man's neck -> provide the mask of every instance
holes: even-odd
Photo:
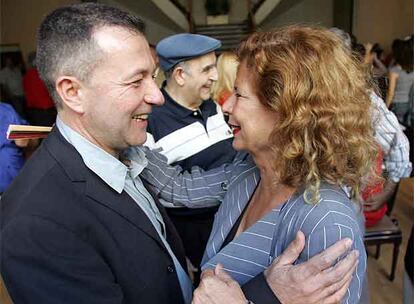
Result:
[[[203,102],[203,100],[193,100],[195,99],[189,97],[181,88],[177,86],[167,82],[166,86],[164,88],[170,97],[176,102],[182,106],[190,110],[196,110],[200,107]]]
[[[102,145],[100,143],[99,139],[94,136],[85,128],[84,127],[80,121],[79,118],[72,119],[68,116],[70,115],[65,115],[64,111],[60,111],[58,114],[59,119],[67,126],[84,138],[86,140],[103,150],[110,154],[117,159],[119,159],[120,153],[120,151],[115,151],[111,149],[106,148]]]

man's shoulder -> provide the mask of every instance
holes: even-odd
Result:
[[[44,140],[40,146],[26,163],[6,193],[15,194],[15,199],[22,200],[30,200],[39,196],[48,197],[52,195],[59,195],[59,184],[64,183],[69,183],[75,180],[80,180],[79,176],[83,176],[82,168],[85,166],[80,163],[82,161],[80,155],[76,155],[76,152],[68,148],[69,144],[65,142],[52,132],[46,140]],[[69,174],[73,170],[78,172],[75,176]],[[62,195],[61,200],[66,199]],[[65,187],[66,191],[71,188]]]
[[[82,213],[81,209],[75,206],[81,206],[85,199],[85,183],[75,181],[67,173],[61,162],[57,161],[43,144],[28,161],[10,186],[1,198],[2,216],[1,214],[2,226],[6,225],[10,221],[38,216],[51,219],[57,223],[64,222],[66,218],[69,218],[69,214],[79,214],[73,218],[80,218]]]
[[[165,136],[176,130],[180,129],[186,126],[192,122],[188,118],[187,114],[183,108],[166,99],[164,105],[152,108],[152,112],[149,117],[148,121],[149,125],[148,131],[155,136],[156,141]]]
[[[217,103],[216,104],[212,98],[210,98],[208,99],[203,101],[203,107],[208,107],[208,108],[216,110],[218,106]]]
[[[178,128],[182,128],[182,120],[172,109],[164,106],[158,107],[153,107],[152,112],[149,117],[148,122],[148,132],[154,135],[158,141],[162,137]]]
[[[42,195],[47,196],[54,192],[56,184],[61,180],[64,175],[64,170],[60,163],[53,157],[44,145],[41,145],[38,149],[27,162],[6,193],[20,193],[19,197],[23,197],[26,193],[30,197],[34,197],[38,195]]]
[[[150,117],[150,119],[156,117],[157,119],[161,117],[170,116],[171,118],[171,115],[174,111],[174,106],[169,100],[165,99],[165,101],[163,105],[161,106],[156,106],[152,107],[152,111]]]

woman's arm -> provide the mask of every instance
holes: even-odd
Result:
[[[338,303],[347,293],[347,289],[351,281],[350,274],[354,272],[357,261],[357,255],[354,251],[338,262],[338,258],[345,255],[349,250],[351,243],[349,239],[344,239],[307,261],[300,264],[294,263],[305,246],[305,240],[302,233],[298,233],[295,239],[278,258],[274,260],[267,270],[251,280],[241,288],[229,275],[221,276],[218,272],[225,272],[220,265],[213,269],[208,269],[203,272],[202,279],[199,286],[194,293],[194,303],[224,304],[233,303],[242,304],[247,303],[247,299],[254,303],[270,304],[283,303],[297,304],[302,303],[314,304],[319,303]]]
[[[374,58],[375,59],[373,59],[379,73],[375,76],[382,76],[386,74],[388,70],[384,64],[382,62],[377,56],[375,53]]]
[[[353,240],[352,249],[359,251],[358,264],[355,271],[353,273],[352,279],[342,302],[345,303],[358,303],[364,287],[364,282],[367,263],[366,260],[366,254],[362,236],[354,229],[346,225],[339,224],[336,224],[322,227],[316,230],[312,233],[306,236],[306,244],[304,250],[298,260],[298,263],[306,262],[315,255],[325,250],[330,245],[345,237]],[[342,260],[344,257],[340,257]]]
[[[322,187],[320,191],[322,198],[320,202],[316,205],[303,206],[296,211],[300,214],[294,228],[282,246],[288,246],[289,239],[294,237],[293,232],[299,230],[303,232],[305,236],[305,245],[304,249],[300,255],[297,263],[305,263],[325,250],[330,246],[342,239],[347,238],[352,240],[351,250],[356,250],[359,252],[357,269],[350,274],[352,279],[342,302],[350,304],[354,303],[358,303],[364,288],[364,282],[366,271],[366,254],[363,239],[363,231],[364,231],[362,215],[356,211],[357,207],[342,194],[334,189],[325,189]],[[342,260],[346,257],[342,255],[338,260]]]
[[[386,100],[386,104],[388,108],[389,108],[391,104],[394,97],[397,80],[399,75],[398,74],[394,72],[390,72],[388,76],[389,80],[389,82]]]

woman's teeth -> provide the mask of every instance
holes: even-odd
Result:
[[[233,133],[234,134],[240,131],[240,126],[237,126],[229,124],[230,127]]]

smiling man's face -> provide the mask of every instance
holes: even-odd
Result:
[[[146,140],[147,119],[153,105],[161,105],[164,99],[153,79],[153,75],[155,67],[148,43],[143,35],[118,27],[105,27],[96,31],[93,36],[98,45],[104,53],[103,60],[99,61],[83,90],[84,110],[81,120],[84,135],[92,142],[111,154],[115,155],[120,151],[130,146],[142,145]]]
[[[216,56],[214,52],[212,52],[202,56],[192,59],[186,62],[188,72],[183,89],[188,97],[187,99],[192,101],[194,103],[209,99],[211,95],[211,90],[212,84],[216,81],[218,77],[216,65]]]

